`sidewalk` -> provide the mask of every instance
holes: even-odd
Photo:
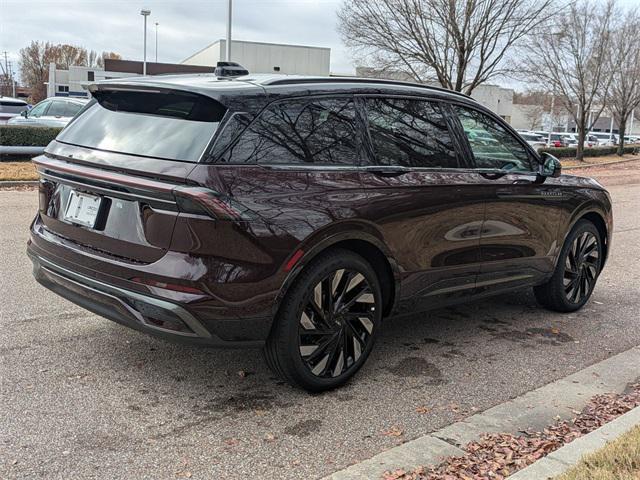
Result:
[[[558,419],[569,420],[576,411],[580,411],[593,396],[605,393],[622,393],[630,383],[635,382],[640,376],[640,345],[628,350],[562,379],[556,381],[461,421],[381,453],[369,459],[324,478],[334,480],[360,480],[381,478],[385,471],[400,469],[410,471],[418,467],[438,464],[444,457],[464,455],[462,447],[468,443],[479,439],[482,434],[502,432],[516,434],[522,431],[540,431]]]

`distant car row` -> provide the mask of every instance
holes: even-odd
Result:
[[[533,148],[558,147],[576,147],[578,143],[578,134],[570,132],[550,132],[522,130],[517,130],[521,137],[527,141]],[[618,145],[619,140],[618,135],[605,132],[590,132],[585,139],[585,147],[608,146]],[[626,143],[640,143],[640,136],[626,135],[624,138]]]
[[[87,103],[89,99],[65,97],[54,97],[48,98],[31,107],[24,100],[8,97],[0,97],[0,124],[37,126],[50,127],[65,127],[69,122]]]

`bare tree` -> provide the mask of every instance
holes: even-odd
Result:
[[[626,12],[621,16],[622,20],[613,33],[611,61],[609,67],[613,72],[613,78],[607,98],[607,104],[618,126],[619,132],[618,155],[622,156],[624,152],[624,137],[628,120],[635,109],[640,107],[640,16],[637,9]]]
[[[554,92],[556,101],[560,101],[577,125],[578,136],[577,159],[583,160],[585,136],[600,116],[605,106],[604,101],[611,84],[613,74],[608,57],[612,54],[611,45],[611,30],[615,7],[615,0],[609,0],[605,3],[589,0],[580,0],[561,11],[555,12],[548,30],[534,37],[522,69],[528,77],[538,84],[539,88]],[[590,112],[593,112],[591,124],[587,125]]]
[[[100,55],[93,51],[88,52],[87,48],[64,44],[55,45],[48,42],[31,41],[30,45],[20,50],[20,59],[19,64],[22,82],[32,90],[32,101],[37,102],[45,98],[47,93],[45,84],[48,80],[49,64],[54,62],[57,68],[68,70],[72,65],[87,66],[97,68],[104,68],[104,58],[114,58],[121,59],[120,55],[114,52],[104,52]]]
[[[471,93],[477,86],[505,73],[505,55],[533,32],[548,18],[548,10],[554,0],[347,0],[338,11],[339,31],[346,44],[353,49],[355,55],[369,59],[378,70],[406,71],[418,82],[438,81],[445,88]]]
[[[48,79],[49,63],[56,62],[58,51],[56,46],[48,42],[44,43],[37,41],[32,41],[30,45],[20,50],[20,56],[19,65],[22,82],[31,89],[32,93],[31,97],[33,102],[37,102],[47,97],[45,83]]]
[[[68,70],[70,66],[76,65],[87,66],[87,49],[85,48],[67,44],[60,44],[55,46],[56,51],[56,63],[58,68]]]
[[[88,54],[87,66],[97,68],[104,69],[104,59],[122,59],[121,55],[114,52],[110,52],[104,51],[100,54],[92,49]]]

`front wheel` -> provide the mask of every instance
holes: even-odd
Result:
[[[370,353],[381,322],[382,304],[380,284],[374,270],[362,257],[348,250],[336,249],[323,254],[311,262],[299,276],[285,297],[264,350],[265,358],[270,368],[278,375],[290,383],[310,391],[321,391],[335,388],[343,384],[358,371]]]
[[[587,220],[579,220],[568,236],[560,253],[555,272],[548,282],[534,288],[534,293],[539,303],[549,309],[560,312],[570,312],[580,309],[588,300],[592,293],[601,269],[603,254],[602,239],[594,224]]]

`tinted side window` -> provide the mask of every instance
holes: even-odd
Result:
[[[458,164],[452,139],[442,112],[438,105],[427,101],[402,99],[376,98],[366,100],[369,130],[376,158],[376,163],[384,165],[398,165],[410,167],[457,168]]]
[[[39,117],[45,114],[45,113],[51,102],[50,101],[46,101],[38,104],[34,107],[33,107],[29,113],[30,118],[31,117]]]
[[[351,165],[356,163],[356,148],[355,111],[352,99],[341,98],[327,99],[310,98],[285,101],[270,105],[245,131],[238,142],[224,155],[222,161],[233,163],[300,164],[332,165],[341,164]]]
[[[494,119],[478,111],[457,106],[453,108],[457,113],[468,140],[475,159],[476,166],[480,168],[499,169],[512,171],[531,172],[532,168],[529,154],[527,150],[516,138]]]
[[[57,101],[52,101],[51,104],[47,113],[48,116],[52,116],[59,117],[65,116],[66,112],[66,104],[65,102]]]
[[[63,116],[72,117],[75,115],[82,109],[83,105],[69,102],[66,104],[65,115]]]

